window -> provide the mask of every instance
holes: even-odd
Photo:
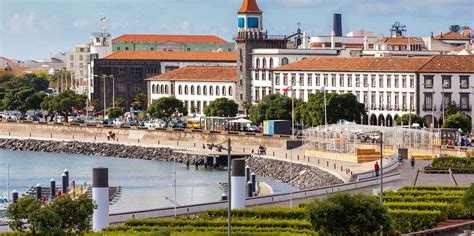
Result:
[[[165,93],[165,90],[164,85],[161,85],[160,88],[160,93],[163,94]]]
[[[155,92],[156,86],[154,85],[152,85],[152,88],[151,93],[154,94]]]
[[[424,75],[424,87],[425,89],[429,89],[433,88],[433,80],[434,76],[432,75]]]
[[[343,74],[339,74],[339,81],[340,87],[344,87],[344,75]]]
[[[84,57],[83,55],[79,55],[79,60],[82,61],[83,61]]]
[[[391,76],[389,76],[391,75],[387,76],[387,88],[391,88]]]
[[[410,88],[414,88],[414,76],[412,75],[408,76],[410,77]]]
[[[195,93],[194,85],[191,85],[191,87],[190,91],[191,95],[194,95]]]
[[[281,65],[285,65],[290,63],[289,62],[288,58],[284,57],[283,59],[282,57]]]
[[[70,55],[70,60],[74,60],[74,55]]]
[[[407,86],[407,78],[404,74],[402,77],[402,88],[406,88]]]
[[[299,82],[300,86],[304,86],[304,74],[299,74]]]
[[[263,99],[266,95],[266,89],[264,88],[262,88],[262,97]]]
[[[152,48],[149,50],[154,51],[154,47],[150,47]]]
[[[291,85],[294,86],[296,85],[296,74],[291,74]]]
[[[255,71],[255,80],[259,80],[260,78],[259,79],[260,75],[260,72],[259,71]]]
[[[360,75],[355,75],[356,79],[355,78],[356,87],[360,87]]]
[[[442,75],[442,84],[443,88],[448,89],[452,88],[451,87],[451,76],[449,75]]]
[[[383,75],[379,75],[379,88],[383,88],[384,86]]]
[[[469,93],[460,93],[460,106],[461,110],[469,110]]]
[[[185,95],[188,95],[188,87],[186,84],[184,91]]]
[[[210,86],[209,89],[209,95],[211,95],[212,96],[214,92],[213,90],[213,86]]]
[[[469,87],[469,76],[461,76],[463,75],[459,76],[460,78],[460,88],[463,89],[468,89]]]
[[[269,68],[273,68],[273,58],[270,58],[269,63]]]
[[[201,88],[198,84],[196,91],[197,95],[201,95]]]
[[[288,74],[284,73],[283,76],[283,85],[287,86],[288,84]]]
[[[334,74],[331,75],[332,82],[333,83],[331,83],[333,87],[336,87],[336,82],[337,84],[336,79],[336,75]]]
[[[168,94],[168,85],[165,85],[165,94]]]
[[[347,78],[347,85],[348,87],[352,87],[352,75],[348,75]]]
[[[443,93],[444,101],[444,106],[446,106],[446,107],[450,105],[452,103],[451,100],[451,93]]]
[[[328,74],[323,74],[324,82],[324,86],[328,86]]]
[[[120,51],[122,49],[119,47],[117,47],[117,50]]]
[[[219,86],[216,86],[216,90],[215,93],[216,91],[215,95],[218,96],[220,95],[220,90]]]
[[[255,100],[257,101],[261,100],[259,98],[259,88],[257,87],[255,87]]]
[[[372,75],[371,78],[371,87],[374,88],[376,87],[376,82],[375,75]]]
[[[197,113],[201,113],[201,101],[197,101]]]
[[[262,63],[262,68],[266,68],[266,58],[263,58]]]
[[[320,75],[319,74],[315,74],[316,84],[316,86],[320,86]]]
[[[312,86],[312,76],[313,75],[307,74],[307,86]]]
[[[255,68],[260,68],[260,59],[258,58],[256,58],[256,64]]]
[[[204,110],[207,106],[207,101],[203,101],[203,108]]]
[[[275,74],[275,85],[280,85],[280,74]]]
[[[369,86],[368,79],[368,75],[364,74],[363,77],[363,87],[368,87]]]
[[[426,93],[425,96],[424,101],[425,99],[425,104],[424,109],[427,110],[431,110],[433,107],[433,94],[431,93]]]
[[[304,99],[304,90],[300,89],[302,90],[299,90],[299,99]]]
[[[228,91],[228,95],[231,96],[232,96],[233,93],[232,88],[233,90],[232,86],[229,86]]]
[[[127,47],[125,47],[125,50],[128,51],[130,49]]]
[[[203,95],[207,95],[207,87],[205,84],[203,87],[202,93]]]
[[[410,93],[410,100],[409,109],[414,110],[414,93]]]
[[[224,85],[222,88],[222,96],[226,96],[226,88]]]
[[[395,76],[394,81],[394,86],[395,88],[399,88],[399,77],[397,76]]]
[[[191,51],[191,49],[189,48],[187,48],[186,51]]]

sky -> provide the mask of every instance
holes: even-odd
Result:
[[[242,0],[0,0],[0,56],[22,60],[29,59],[43,59],[58,52],[73,51],[76,44],[89,42],[91,33],[100,31],[99,15],[104,14],[107,18],[109,31],[114,38],[124,34],[207,34],[218,35],[231,41],[237,26],[236,12],[241,4]],[[342,13],[343,32],[359,30],[372,31],[379,36],[388,36],[390,25],[397,21],[408,26],[406,35],[420,37],[447,31],[450,25],[457,24],[474,26],[474,0],[256,0],[264,13],[264,27],[270,34],[281,35],[289,35],[296,31],[298,22],[302,23],[300,27],[310,35],[331,35],[333,13]]]

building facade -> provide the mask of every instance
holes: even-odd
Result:
[[[147,88],[149,103],[160,98],[173,96],[182,101],[187,109],[189,114],[195,113],[200,115],[204,114],[204,109],[213,101],[218,98],[227,98],[233,100],[234,96],[235,83],[237,79],[237,71],[235,66],[186,66],[170,72],[147,79],[148,84]]]
[[[323,57],[304,60],[273,69],[272,93],[284,94],[307,101],[312,94],[323,89],[329,93],[333,92],[341,94],[346,93],[352,93],[358,98],[359,102],[364,103],[368,112],[363,119],[364,124],[392,126],[397,117],[410,113],[417,114],[425,118],[429,127],[432,123],[432,114],[434,118],[434,127],[438,127],[442,122],[442,103],[448,104],[452,101],[456,102],[467,115],[471,116],[472,106],[474,99],[474,91],[471,86],[474,81],[474,56],[448,56],[444,56],[400,58],[335,58]],[[439,86],[443,83],[447,84],[444,88]],[[288,93],[283,92],[292,86]]]
[[[118,51],[102,59],[94,60],[93,75],[104,75],[108,76],[107,78],[95,77],[91,78],[91,91],[92,99],[96,99],[99,111],[103,109],[103,101],[105,100],[107,108],[113,105],[113,98],[124,98],[126,101],[126,109],[128,109],[134,98],[138,93],[143,93],[147,94],[147,84],[146,79],[155,76],[163,74],[185,66],[235,66],[236,62],[236,52],[170,52],[136,51]]]
[[[215,51],[230,52],[235,51],[235,44],[227,41],[217,36],[209,35],[152,35],[130,34],[126,34],[113,39],[113,51],[175,51],[182,52],[186,51],[197,52],[210,52]]]

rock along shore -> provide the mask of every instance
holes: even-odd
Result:
[[[28,139],[0,139],[0,149],[19,151],[28,151],[75,154],[86,155],[114,157],[132,159],[154,160],[172,162],[175,157],[178,163],[186,163],[189,159],[189,163],[194,165],[197,162],[202,164],[206,156],[200,155],[192,155],[176,152],[172,148],[132,146],[119,144],[103,143],[95,143],[72,141],[56,141]],[[299,189],[307,189],[343,183],[340,179],[328,173],[317,168],[294,163],[292,166],[293,170],[291,185]],[[290,163],[284,161],[255,157],[247,157],[247,165],[258,175],[280,180],[286,183],[290,183]]]

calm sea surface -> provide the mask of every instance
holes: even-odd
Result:
[[[61,186],[61,175],[64,169],[68,169],[70,173],[70,181],[74,180],[81,185],[85,182],[90,186],[92,182],[92,167],[109,167],[109,186],[122,186],[122,192],[120,198],[110,208],[111,213],[150,209],[174,206],[166,197],[174,199],[174,192],[172,186],[174,174],[173,163],[154,161],[78,155],[36,152],[27,152],[0,150],[0,195],[6,195],[7,189],[7,162],[10,167],[10,193],[14,188],[21,194],[31,186],[38,184],[42,186],[49,186],[49,180],[54,177],[57,186]],[[177,202],[181,205],[210,202],[219,200],[222,192],[218,187],[218,182],[227,182],[227,172],[222,170],[206,169],[201,166],[197,171],[194,166],[188,168],[182,164],[177,164]],[[291,189],[289,185],[270,179],[260,177],[256,180],[266,182],[273,188],[275,193],[287,192]]]

